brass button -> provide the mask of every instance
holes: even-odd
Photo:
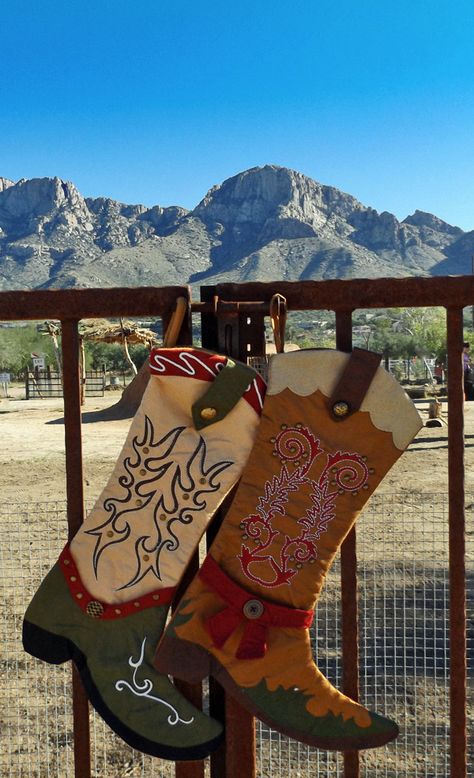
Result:
[[[64,565],[69,565],[70,563],[69,559],[64,559],[63,561]]]
[[[349,413],[349,403],[342,401],[334,403],[332,409],[335,416],[341,418],[345,416]]]
[[[200,412],[201,417],[205,420],[209,420],[213,419],[217,415],[217,411],[216,408],[210,407],[205,407],[207,408],[203,408]]]
[[[98,601],[93,601],[89,602],[86,608],[86,613],[92,618],[99,618],[103,615],[104,611],[104,606]]]
[[[243,612],[246,618],[251,619],[256,619],[261,617],[264,611],[264,605],[258,600],[248,600],[243,607]]]
[[[77,593],[76,596],[77,597],[75,598],[82,599],[83,595],[82,593]]]
[[[134,607],[136,607],[136,608],[140,607],[140,603],[139,601],[135,601],[134,603]]]
[[[77,581],[77,577],[75,576],[71,576],[70,579],[71,582],[75,582]]]
[[[158,601],[160,596],[157,594],[156,594],[152,596],[153,600],[157,601],[157,599]]]
[[[116,608],[114,612],[115,612],[115,614],[119,615],[121,614],[121,610],[118,608]]]

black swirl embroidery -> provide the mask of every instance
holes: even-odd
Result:
[[[97,526],[87,530],[87,534],[97,538],[93,555],[94,571],[97,579],[99,575],[99,562],[110,547],[129,542],[130,549],[122,548],[136,561],[134,575],[119,588],[126,589],[140,582],[148,573],[161,581],[160,560],[165,552],[176,552],[180,547],[179,528],[192,523],[195,516],[207,508],[209,496],[221,489],[220,475],[234,463],[229,459],[207,464],[208,451],[205,439],[201,435],[194,439],[190,451],[189,436],[185,438],[187,427],[175,427],[157,441],[152,421],[145,415],[143,432],[132,440],[132,454],[123,460],[124,473],[119,476],[117,483],[123,491],[122,495],[105,499],[102,506],[107,518]],[[149,514],[150,533],[137,535],[137,521],[139,513],[142,521],[144,510]]]

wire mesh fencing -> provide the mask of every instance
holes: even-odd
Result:
[[[445,778],[449,773],[449,599],[447,494],[375,495],[358,523],[358,554],[360,630],[359,663],[362,701],[368,708],[395,719],[401,728],[398,739],[384,748],[363,752],[361,774],[366,778]],[[1,586],[3,590],[0,719],[0,775],[10,778],[68,778],[74,773],[70,665],[54,667],[35,660],[23,652],[21,641],[22,617],[29,600],[59,554],[67,535],[65,503],[48,502],[10,505],[0,511],[0,542]],[[342,755],[310,748],[277,733],[257,721],[257,778],[311,778],[343,775]],[[94,778],[136,776],[163,778],[174,775],[173,764],[137,753],[115,736],[96,714],[91,712],[92,772]],[[339,566],[337,561],[330,573],[317,608],[312,635],[315,658],[321,670],[336,686],[341,687],[341,647]],[[468,532],[468,600],[470,632],[468,636],[468,667],[472,677],[474,641],[474,532]],[[468,707],[471,749],[474,739],[473,710],[474,696],[472,688]],[[474,495],[468,495],[466,503],[468,518],[474,514]],[[470,753],[468,775],[474,777],[474,753]]]

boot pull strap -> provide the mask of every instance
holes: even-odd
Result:
[[[274,294],[270,301],[270,316],[275,345],[276,353],[282,353],[284,352],[287,311],[287,302],[285,297],[280,294]]]
[[[236,363],[227,357],[227,362],[212,382],[209,389],[192,405],[192,414],[195,428],[198,430],[222,420],[229,413],[249,387],[256,375],[254,370],[241,363]]]
[[[343,421],[359,409],[381,362],[381,355],[371,351],[355,348],[352,352],[343,372],[329,399],[328,406],[333,420]]]

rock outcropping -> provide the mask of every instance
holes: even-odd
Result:
[[[402,222],[389,212],[380,213],[333,187],[322,185],[300,173],[285,168],[270,165],[247,170],[212,188],[192,212],[176,206],[166,208],[124,204],[107,198],[84,198],[73,184],[54,178],[23,180],[16,183],[0,177],[0,289],[156,285],[190,282],[196,284],[228,281],[393,276],[462,273],[471,271],[471,256],[474,250],[474,232],[465,233],[435,216],[418,210]]]

